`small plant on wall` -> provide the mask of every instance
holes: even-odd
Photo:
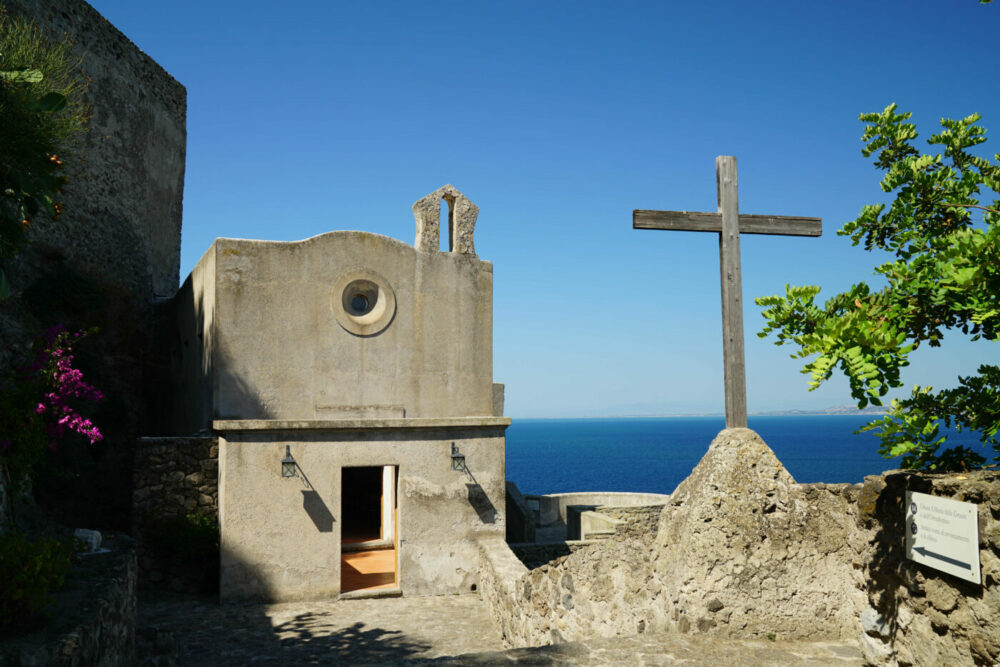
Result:
[[[147,524],[144,531],[147,545],[153,550],[162,563],[172,565],[176,574],[179,569],[187,573],[183,578],[193,583],[199,593],[214,594],[218,592],[219,578],[219,553],[220,531],[215,513],[195,512],[166,519],[154,519],[147,517]]]
[[[0,635],[30,628],[38,621],[50,602],[49,594],[62,586],[69,570],[72,551],[72,542],[45,538],[32,539],[20,532],[8,531],[0,535],[0,571],[3,575],[0,579]]]
[[[29,237],[32,224],[43,214],[53,221],[63,212],[59,196],[66,179],[62,166],[77,145],[86,127],[89,111],[82,97],[88,82],[78,71],[79,58],[70,39],[52,39],[31,22],[21,17],[10,16],[0,4],[0,147],[0,243],[0,299],[8,298],[11,292],[7,274],[9,261]]]

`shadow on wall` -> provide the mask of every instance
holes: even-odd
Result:
[[[488,524],[492,524],[496,522],[497,512],[495,507],[482,487],[476,482],[474,477],[469,472],[469,476],[474,480],[474,483],[466,484],[468,501],[476,512],[482,522]]]
[[[995,610],[997,577],[988,564],[989,553],[996,548],[989,517],[996,518],[1000,513],[995,484],[1000,480],[994,473],[982,472],[959,476],[926,476],[915,472],[899,471],[885,474],[882,480],[867,478],[860,500],[862,518],[868,527],[877,523],[871,558],[866,564],[868,602],[871,608],[860,613],[866,644],[876,647],[873,653],[888,652],[905,664],[997,664],[1000,649],[994,617],[982,611]],[[906,490],[947,497],[989,508],[985,522],[982,508],[979,515],[980,550],[983,567],[981,585],[920,565],[906,557],[905,544],[906,517],[905,494]],[[914,619],[919,617],[924,622],[919,624]]]
[[[295,466],[302,478],[304,483],[308,488],[302,490],[303,500],[303,508],[314,524],[319,532],[332,532],[335,519],[320,495],[311,484],[301,467],[296,463]]]
[[[889,637],[894,636],[899,630],[899,600],[897,592],[901,576],[913,582],[920,571],[916,565],[905,558],[905,510],[904,505],[905,489],[885,489],[875,498],[862,498],[862,509],[864,513],[866,501],[874,505],[873,515],[881,518],[873,541],[876,546],[872,559],[868,564],[869,602],[887,623]],[[917,479],[913,489],[927,494],[932,492],[930,481]],[[926,485],[920,485],[919,481],[925,481]]]
[[[301,491],[303,498],[303,509],[312,521],[319,532],[332,532],[335,519],[331,512],[319,493],[311,483],[305,472],[299,464],[293,463],[296,473],[304,487]]]
[[[202,294],[195,294],[190,277],[174,297],[157,308],[156,321],[158,355],[152,364],[155,380],[146,384],[147,428],[145,435],[159,436],[190,435],[210,430],[212,419],[223,418],[213,413],[218,401],[215,391],[217,387],[225,387],[227,403],[241,406],[241,414],[223,416],[234,419],[266,419],[272,417],[258,394],[244,379],[232,371],[230,361],[225,354],[215,348],[211,323],[207,322]]]

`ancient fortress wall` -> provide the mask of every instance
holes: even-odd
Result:
[[[529,571],[501,540],[481,542],[481,591],[507,642],[514,647],[659,631],[712,634],[727,638],[856,639],[871,664],[997,664],[1000,654],[1000,536],[1000,472],[942,476],[897,472],[867,478],[864,484],[797,484],[757,434],[743,428],[721,432],[694,473],[677,488],[661,515],[658,530],[647,535],[625,534],[593,543]],[[978,504],[982,585],[972,584],[907,560],[903,551],[904,491],[918,491]]]
[[[99,423],[107,452],[90,476],[89,488],[81,489],[76,509],[65,520],[96,524],[90,508],[105,507],[102,517],[115,529],[126,530],[130,488],[119,471],[131,465],[131,439],[140,434],[148,407],[143,404],[147,388],[163,384],[152,381],[154,317],[156,299],[174,294],[178,282],[186,133],[186,90],[83,0],[0,0],[8,13],[27,17],[57,40],[69,35],[81,57],[81,72],[91,80],[85,96],[91,110],[89,129],[75,153],[64,161],[69,181],[61,197],[65,211],[58,222],[40,221],[33,225],[30,243],[21,250],[7,274],[16,297],[0,303],[0,365],[19,364],[29,355],[38,331],[58,323],[71,329],[97,327],[100,331],[87,341],[86,348],[102,360],[92,380],[115,407],[114,416]]]
[[[186,89],[83,0],[2,0],[9,12],[24,14],[57,37],[72,35],[82,56],[82,72],[92,80],[86,95],[93,112],[79,159],[67,163],[70,182],[64,195],[65,224],[46,225],[35,240],[55,247],[71,261],[148,302],[154,295],[168,297],[176,291],[179,279],[181,221],[186,145]]]

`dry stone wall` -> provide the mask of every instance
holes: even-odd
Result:
[[[198,515],[218,523],[218,437],[161,437],[139,439],[136,448],[134,470],[133,513],[133,534],[137,541],[140,587],[145,588],[163,588],[183,592],[197,592],[205,587],[201,563],[194,563],[182,553],[170,550],[158,533],[179,525],[170,521]]]
[[[748,429],[728,429],[719,434],[690,476],[677,487],[662,515],[654,551],[654,567],[665,592],[666,630],[709,631],[727,636],[761,638],[773,634],[785,639],[842,638],[855,637],[858,629],[853,610],[863,600],[858,562],[866,545],[866,536],[857,532],[852,500],[858,493],[852,486],[808,487],[799,486],[758,435]]]
[[[593,511],[610,517],[617,521],[616,534],[620,536],[626,536],[641,537],[653,534],[657,531],[661,513],[664,505],[651,505],[647,506],[611,507],[597,507]]]
[[[532,542],[526,543],[510,543],[509,547],[516,557],[529,569],[534,569],[580,550],[595,542],[588,540],[573,541],[568,540],[561,542],[537,543]]]

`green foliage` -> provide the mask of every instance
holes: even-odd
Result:
[[[149,537],[147,541],[153,549],[162,553],[176,556],[188,560],[217,557],[219,549],[219,528],[216,516],[205,513],[191,513],[181,517],[175,517],[157,523],[148,531]]]
[[[758,336],[776,335],[776,343],[799,346],[793,358],[813,357],[802,370],[812,376],[808,388],[815,389],[838,368],[848,377],[851,393],[860,408],[879,404],[890,389],[902,386],[900,370],[908,365],[908,355],[921,344],[939,347],[946,330],[958,330],[977,340],[998,341],[1000,331],[1000,198],[981,205],[983,193],[1000,194],[1000,153],[991,161],[969,151],[987,140],[976,113],[961,120],[941,119],[943,130],[926,141],[942,152],[923,155],[912,145],[918,135],[909,113],[897,113],[894,103],[881,112],[860,115],[866,124],[863,153],[884,173],[881,189],[896,196],[891,204],[864,205],[858,218],[845,224],[838,234],[850,237],[853,244],[889,252],[896,258],[874,269],[886,285],[877,291],[864,282],[853,285],[849,291],[833,296],[821,307],[814,301],[821,288],[786,286],[786,294],[757,298],[767,324]],[[958,388],[932,393],[931,388],[915,388],[909,398],[892,401],[889,416],[865,426],[881,439],[880,453],[888,457],[903,455],[903,467],[937,470],[963,469],[984,464],[985,458],[963,447],[936,453],[947,439],[939,433],[939,424],[978,432],[983,443],[1000,453],[996,436],[1000,422],[1000,368],[983,364],[975,377],[959,378]]]
[[[61,169],[65,156],[74,149],[86,126],[89,113],[82,97],[88,82],[78,71],[79,59],[73,52],[73,42],[67,38],[60,40],[52,39],[27,19],[9,16],[0,5],[0,299],[9,295],[9,287],[2,266],[27,239],[29,225],[41,212],[55,220],[63,209],[57,198],[66,179]]]
[[[0,628],[15,628],[30,625],[45,608],[49,602],[49,594],[62,586],[69,568],[72,549],[72,542],[41,538],[33,540],[18,531],[0,533],[0,584]]]
[[[43,464],[46,454],[47,437],[43,416],[34,410],[46,388],[42,374],[20,371],[0,378],[0,465],[0,473],[7,477],[8,490],[12,497],[17,497],[23,489],[25,484]]]

